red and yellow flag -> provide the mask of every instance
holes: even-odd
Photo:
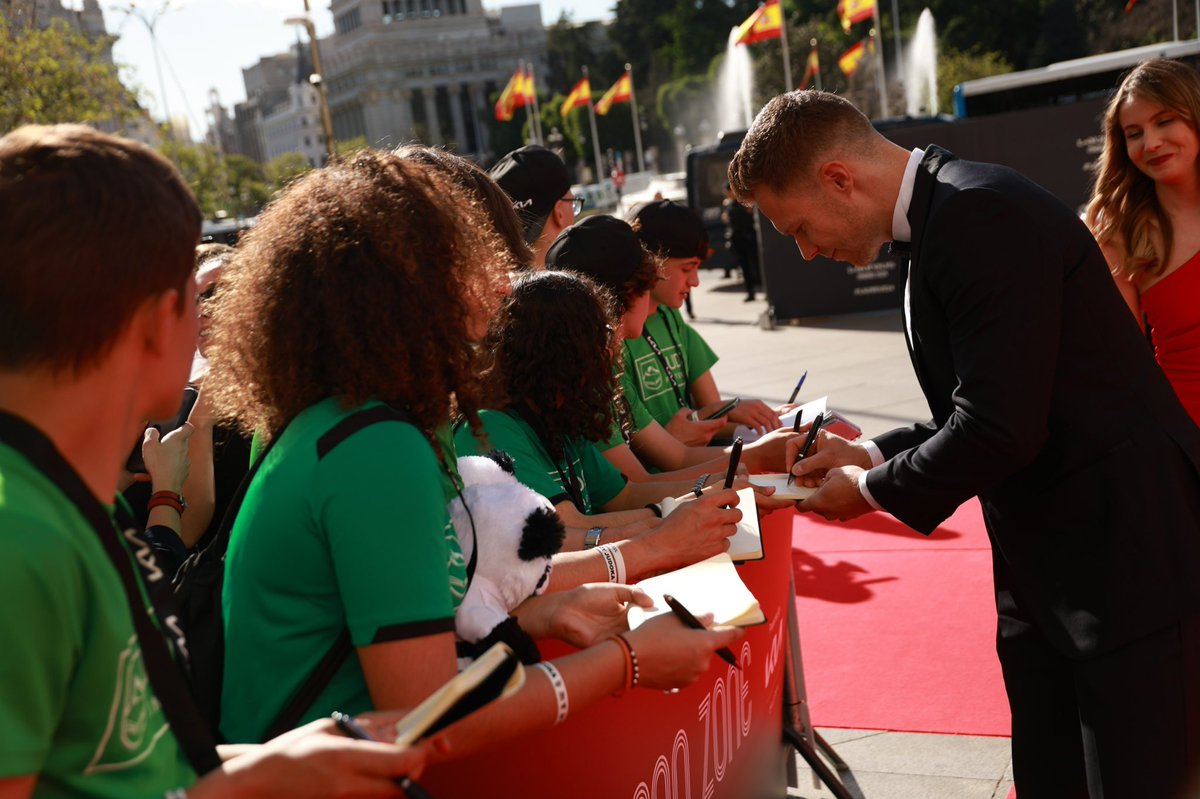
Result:
[[[813,47],[806,61],[806,68],[800,88],[801,92],[807,88],[812,77],[816,76],[819,72],[820,67],[817,48]]]
[[[589,79],[585,76],[575,85],[560,108],[560,114],[565,118],[570,111],[577,107],[585,107],[591,105],[591,92]]]
[[[518,69],[513,75],[501,93],[495,105],[494,112],[497,121],[511,121],[514,115],[515,109],[519,105],[524,105],[524,70]],[[518,96],[521,101],[518,103]]]
[[[779,38],[782,32],[782,15],[779,0],[770,0],[759,6],[755,12],[739,26],[735,41],[736,45],[751,44],[770,39]]]
[[[843,72],[849,77],[856,71],[866,52],[866,40],[861,40],[840,56],[838,60],[838,65]]]
[[[595,104],[595,113],[599,115],[606,115],[612,106],[617,103],[631,102],[632,96],[632,81],[630,72],[626,71],[605,93]]]
[[[839,0],[838,7],[838,13],[844,31],[849,32],[853,24],[872,18],[876,9],[876,0]]]
[[[532,69],[522,72],[522,78],[517,98],[515,103],[517,107],[522,107],[528,104],[532,105],[534,101],[536,89],[534,83]]]

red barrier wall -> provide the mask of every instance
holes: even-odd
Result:
[[[739,573],[764,610],[768,623],[749,628],[737,649],[740,671],[714,656],[710,670],[690,687],[672,695],[640,688],[619,698],[609,698],[583,712],[574,713],[559,727],[516,739],[477,756],[456,760],[428,771],[420,781],[439,799],[458,797],[569,797],[573,799],[744,799],[785,795],[784,750],[781,742],[783,689],[787,643],[787,611],[793,511],[779,511],[762,520],[765,559],[740,565]]]

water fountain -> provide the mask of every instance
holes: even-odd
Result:
[[[718,71],[717,79],[716,128],[721,131],[744,130],[750,126],[754,116],[752,102],[754,87],[753,67],[748,46],[735,44],[737,27],[730,31],[724,58]]]
[[[910,116],[937,115],[938,111],[937,66],[937,41],[934,19],[930,10],[926,7],[920,15],[913,38],[908,46],[906,77],[904,84],[906,96],[906,113]]]

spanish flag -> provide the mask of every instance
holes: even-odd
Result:
[[[524,105],[524,73],[522,69],[518,69],[513,75],[501,93],[495,105],[494,112],[497,121],[511,121],[514,115],[515,109],[519,105]]]
[[[571,110],[577,107],[585,107],[591,105],[591,92],[589,79],[585,76],[573,88],[560,108],[560,114],[565,118]]]
[[[630,72],[626,71],[605,93],[595,105],[595,113],[599,115],[606,115],[614,103],[630,102],[632,95],[632,81]]]
[[[849,78],[857,69],[866,52],[865,40],[860,40],[839,57],[838,64],[841,69]]]
[[[535,97],[536,90],[533,77],[532,69],[522,72],[521,88],[516,99],[515,106],[520,107],[533,104]]]
[[[738,28],[735,44],[751,44],[770,39],[779,38],[782,32],[782,15],[779,0],[769,0],[763,4],[747,19]]]
[[[853,24],[872,18],[876,9],[875,0],[839,0],[838,7],[838,13],[844,31],[848,33]]]
[[[800,89],[802,91],[808,87],[810,79],[818,74],[820,68],[817,48],[813,47],[807,59],[805,72]]]

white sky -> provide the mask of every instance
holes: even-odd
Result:
[[[284,25],[285,18],[303,14],[303,0],[168,0],[170,6],[155,24],[168,109],[173,117],[187,116],[192,137],[198,139],[207,127],[205,116],[210,88],[217,89],[222,104],[228,108],[245,97],[241,69],[255,63],[260,57],[284,51],[295,41],[299,28]],[[127,84],[144,88],[145,102],[155,118],[164,116],[150,36],[142,22],[119,11],[131,1],[100,0],[109,31],[120,35],[114,50],[114,61],[127,67],[124,74]],[[616,0],[540,0],[544,22],[551,25],[565,8],[577,22],[610,17]],[[319,36],[332,32],[332,18],[325,0],[311,0]],[[162,8],[163,0],[132,0],[143,11]],[[516,0],[483,0],[486,9],[519,4]]]

